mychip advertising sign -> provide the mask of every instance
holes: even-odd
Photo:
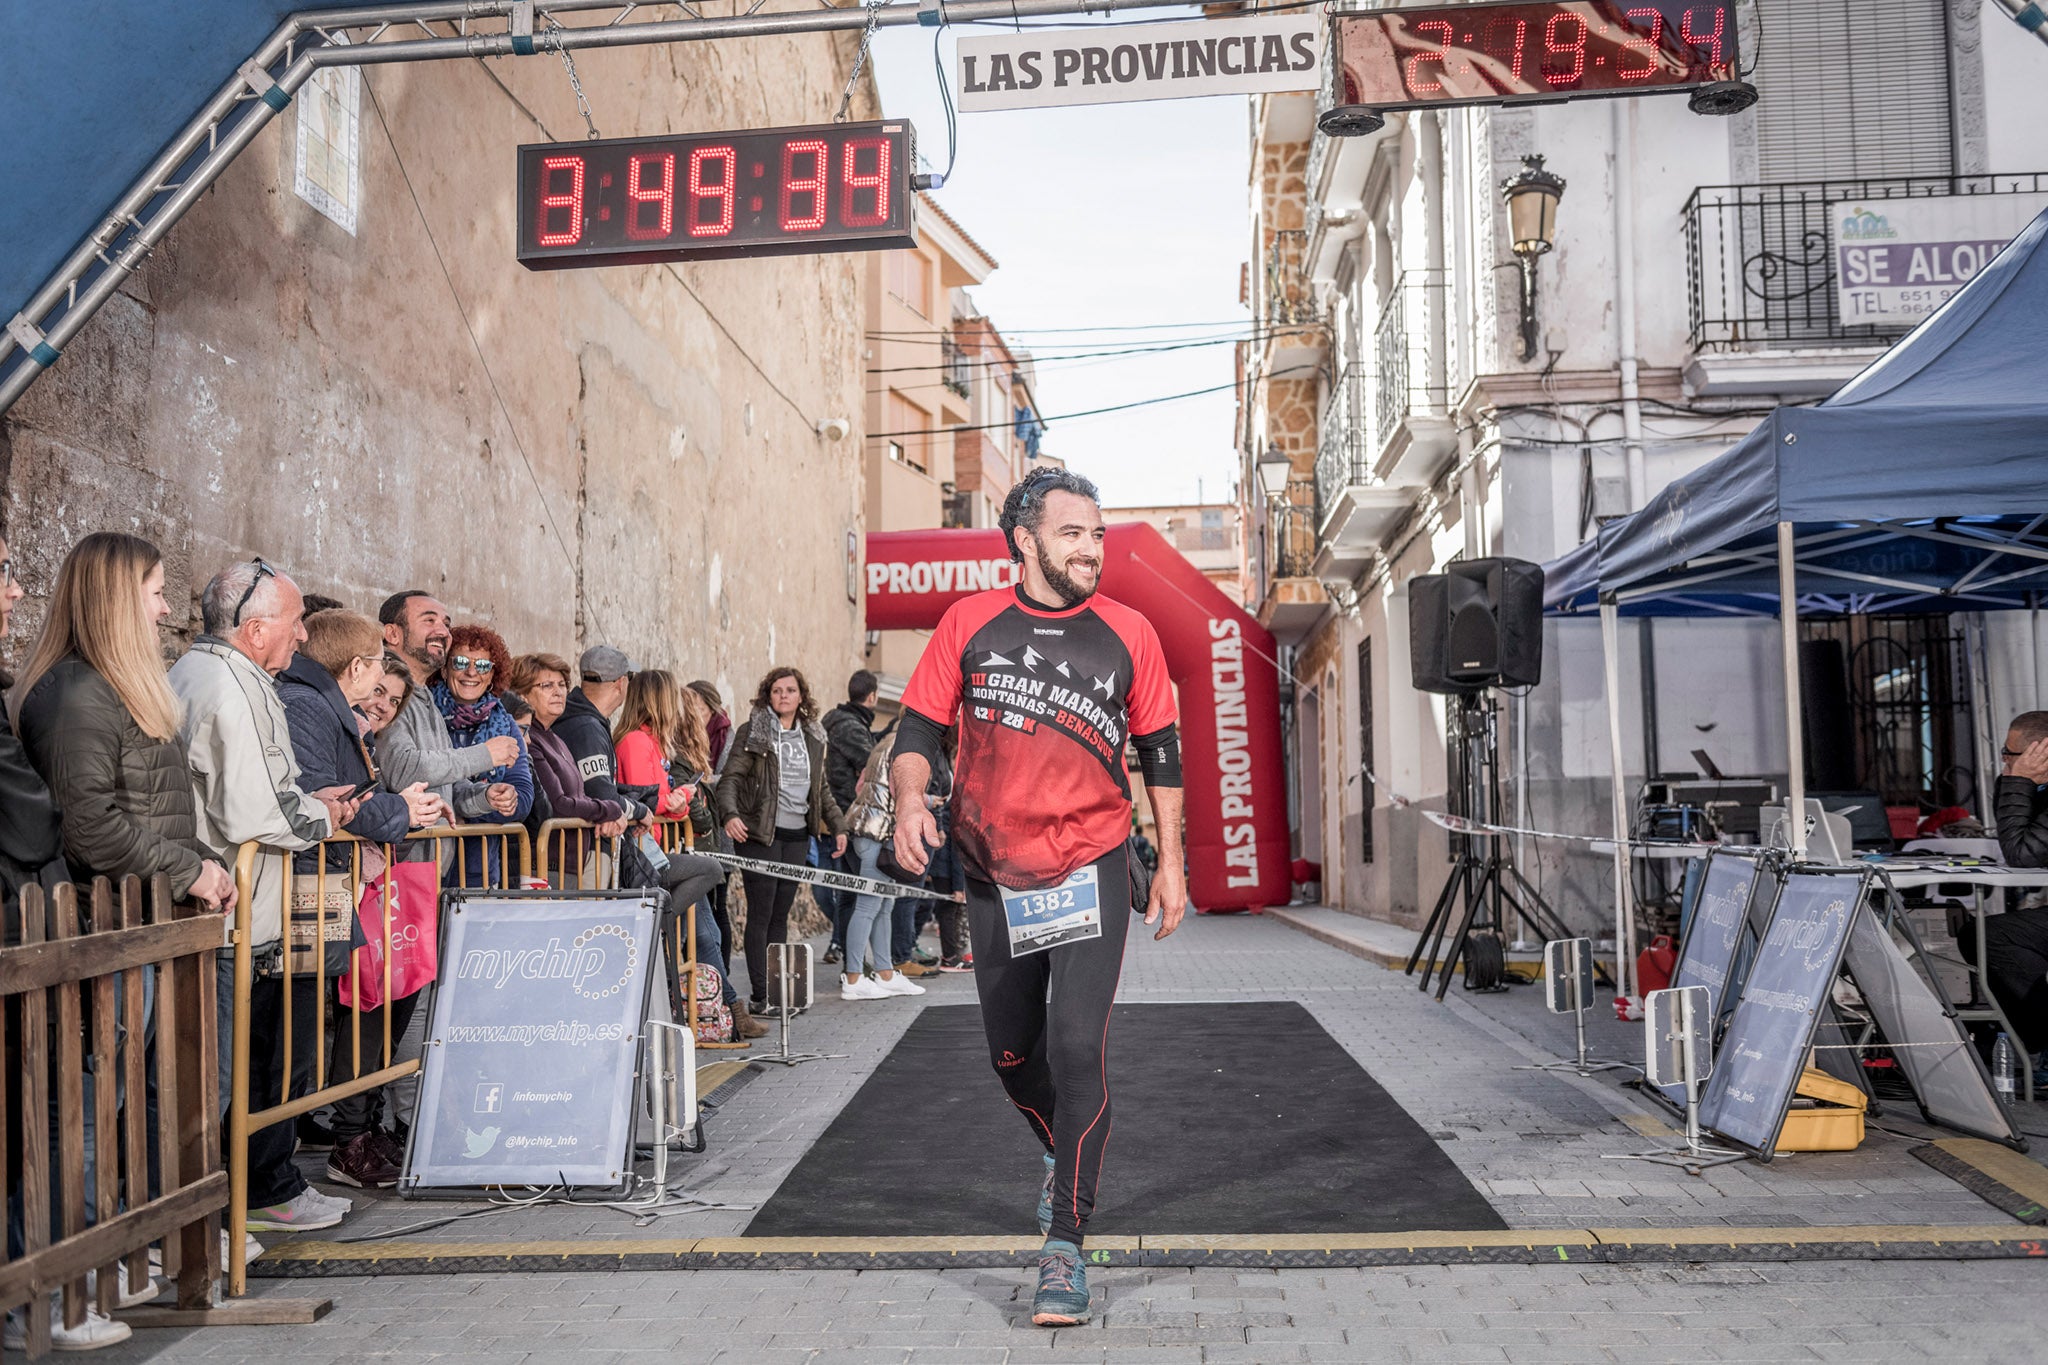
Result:
[[[636,1072],[656,941],[657,903],[654,893],[490,893],[451,896],[442,943],[443,955],[423,1060],[418,1107],[402,1189],[511,1185],[620,1187],[629,1175]]]
[[[1832,245],[1835,254],[1837,317],[1842,325],[1910,327],[1931,314],[1986,266],[2048,203],[2048,193],[1945,196],[1835,202],[1830,211]]]

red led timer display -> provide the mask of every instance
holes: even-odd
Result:
[[[519,261],[534,269],[763,255],[887,249],[914,246],[910,180],[915,157],[912,128],[901,122],[870,122],[675,137],[534,145],[519,148]]]
[[[1341,102],[1382,110],[1474,103],[1506,103],[1684,88],[1737,79],[1736,19],[1733,0],[1686,4],[1675,0],[1562,0],[1558,3],[1466,4],[1343,15],[1335,20],[1343,86]]]

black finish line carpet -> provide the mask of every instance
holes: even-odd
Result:
[[[1506,1224],[1425,1131],[1298,1005],[1291,1002],[1118,1005],[1109,1037],[1114,1123],[1091,1232],[1101,1234],[1229,1234],[1503,1229]],[[1040,1151],[988,1065],[978,1006],[928,1006],[752,1221],[747,1236],[1029,1236],[1042,1173]]]

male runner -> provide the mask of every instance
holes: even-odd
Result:
[[[895,792],[923,792],[944,731],[958,719],[960,730],[952,802],[955,849],[964,861],[975,976],[992,1063],[1008,1094],[1047,1151],[1038,1215],[1043,1244],[1032,1321],[1054,1327],[1088,1322],[1091,1302],[1080,1254],[1111,1123],[1106,1064],[1108,1017],[1122,964],[1131,898],[1125,843],[1131,828],[1131,797],[1123,759],[1127,737],[1137,748],[1159,834],[1159,864],[1144,913],[1162,940],[1185,914],[1181,775],[1175,705],[1157,635],[1135,610],[1097,596],[1105,530],[1093,483],[1064,469],[1045,467],[1011,488],[1000,521],[1022,582],[962,599],[946,612],[906,688],[891,781]],[[923,872],[938,835],[932,815],[917,802],[897,803],[896,858],[912,874]]]

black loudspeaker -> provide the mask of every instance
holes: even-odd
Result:
[[[1539,565],[1515,559],[1495,558],[1453,562],[1444,573],[1411,578],[1408,586],[1412,684],[1420,691],[1450,694],[1473,693],[1491,686],[1521,686],[1537,684],[1541,676],[1543,571]]]

